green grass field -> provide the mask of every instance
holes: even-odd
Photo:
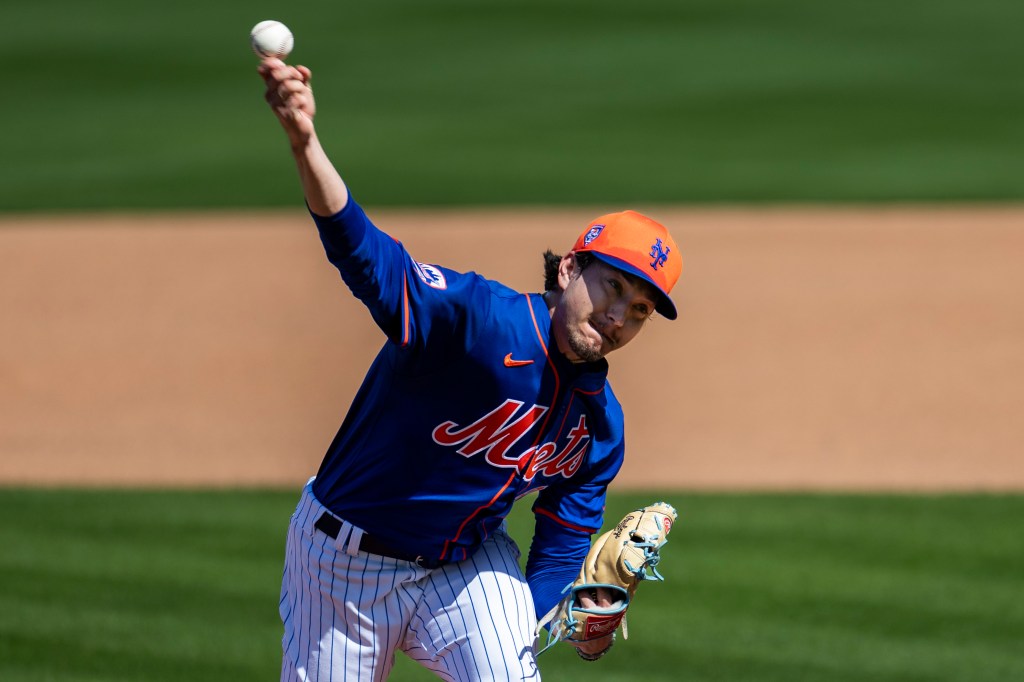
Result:
[[[1024,654],[1019,647],[1024,626],[1024,496],[745,495],[677,493],[614,496],[609,502],[608,519],[663,496],[682,511],[661,563],[667,582],[642,586],[630,622],[631,637],[599,664],[587,668],[568,649],[549,652],[540,659],[545,679],[636,681],[850,681],[948,682],[1024,680]],[[6,682],[58,680],[62,682],[277,679],[280,629],[276,611],[286,523],[298,491],[53,491],[0,489],[0,678]],[[433,679],[401,656],[393,680]],[[522,540],[529,536],[529,512],[525,505],[512,516],[512,532]]]
[[[9,67],[0,114],[0,211],[105,208],[255,207],[302,204],[285,143],[265,106],[246,34],[262,18],[280,18],[296,32],[295,60],[314,67],[324,142],[365,204],[499,204],[777,201],[1024,200],[1024,42],[1019,39],[1024,7],[1019,0],[860,2],[849,0],[635,0],[512,0],[500,3],[404,0],[370,3],[244,1],[151,3],[122,0],[52,0],[4,6],[5,37],[0,52]]]

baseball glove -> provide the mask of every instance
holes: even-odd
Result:
[[[562,640],[581,642],[602,638],[614,633],[621,623],[624,638],[628,637],[625,616],[639,583],[645,580],[664,580],[656,568],[661,558],[660,550],[667,541],[667,536],[677,518],[677,511],[668,503],[658,502],[629,513],[611,530],[601,535],[589,550],[577,579],[565,588],[565,597],[539,623],[538,632],[550,623],[547,643],[542,651]],[[612,596],[612,606],[603,608],[585,608],[580,598],[580,594],[589,595],[595,594],[598,588],[605,588]],[[606,650],[596,655],[588,655],[578,650],[579,655],[588,660],[594,660],[604,654]]]

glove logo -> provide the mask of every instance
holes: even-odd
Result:
[[[609,616],[591,615],[588,620],[582,638],[584,640],[599,638],[609,634],[617,628],[625,613],[623,611]]]
[[[631,526],[631,523],[635,517],[634,513],[630,513],[620,521],[613,531],[613,535],[617,540],[622,534],[626,530],[627,526]]]

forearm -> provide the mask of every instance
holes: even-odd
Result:
[[[526,570],[526,575],[533,595],[538,618],[540,618],[564,597],[564,589],[577,577],[584,558],[590,546],[589,535],[564,528],[544,516],[537,516],[534,535],[529,554]]]
[[[319,141],[314,125],[316,106],[310,81],[313,73],[305,66],[292,67],[275,58],[263,59],[257,71],[264,80],[266,88],[265,98],[288,138],[308,206],[314,214],[329,217],[341,211],[348,201],[347,189],[339,174],[327,156]]]
[[[317,136],[313,133],[304,144],[293,147],[292,151],[297,167],[306,202],[311,212],[317,215],[326,217],[334,215],[344,209],[348,201],[348,190],[343,180],[323,149]]]

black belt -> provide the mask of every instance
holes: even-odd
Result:
[[[359,545],[359,550],[368,553],[414,563],[424,568],[435,568],[443,564],[443,561],[413,555],[396,550],[386,545],[367,533],[363,533]],[[314,527],[332,539],[336,539],[342,527],[342,521],[328,512],[324,512],[315,522]]]

